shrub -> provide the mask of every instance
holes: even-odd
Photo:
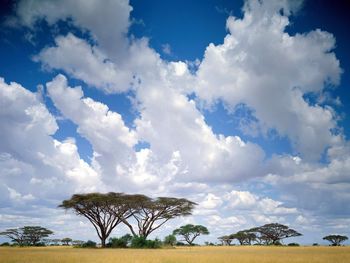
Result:
[[[97,245],[96,242],[89,240],[88,241],[82,244],[81,247],[84,248],[96,248]]]
[[[166,245],[174,246],[175,245],[177,240],[176,239],[175,235],[169,235],[164,238],[164,242],[162,242]]]
[[[301,246],[297,243],[289,243],[288,246],[292,246],[296,247],[297,246]]]
[[[127,248],[129,245],[132,239],[132,236],[129,234],[127,234],[119,238],[110,238],[109,240],[109,244],[108,242],[107,247],[118,248]]]
[[[275,243],[268,244],[271,246],[283,246],[283,245],[280,241],[276,241]]]
[[[147,240],[147,248],[160,248],[162,245],[162,243],[160,239],[156,238],[155,240]]]
[[[156,238],[155,240],[149,240],[145,239],[147,238],[141,237],[135,236],[137,237],[133,237],[131,241],[131,247],[134,248],[160,248],[162,244],[160,240]]]
[[[44,242],[40,242],[38,243],[37,243],[33,246],[40,247],[45,247],[46,246]]]
[[[317,243],[313,243],[312,246],[319,246],[319,244]]]
[[[6,242],[5,242],[0,245],[1,246],[10,246],[10,243]]]

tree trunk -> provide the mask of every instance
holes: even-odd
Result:
[[[106,247],[106,237],[101,237],[101,247],[104,248]]]

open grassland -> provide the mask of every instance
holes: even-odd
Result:
[[[331,263],[350,262],[350,247],[251,247],[199,247],[168,249],[156,249],[152,250],[138,249],[78,249],[67,247],[20,248],[0,248],[0,263],[11,263],[66,263],[70,262],[77,263],[113,263],[117,262],[130,263],[215,263],[225,263],[229,262],[242,263],[272,263],[276,262],[287,263],[295,262],[306,263]]]

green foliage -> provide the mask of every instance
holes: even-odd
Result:
[[[8,229],[2,232],[0,232],[0,235],[3,235],[9,238],[13,242],[19,245],[20,246],[37,246],[43,239],[54,233],[52,231],[40,226],[25,226],[21,228],[9,229]]]
[[[88,241],[82,244],[81,247],[84,248],[96,248],[97,245],[96,242],[89,240]]]
[[[340,246],[344,241],[348,240],[348,237],[347,236],[339,235],[329,235],[322,238],[324,239],[322,240],[326,240],[330,242],[331,244],[331,246]]]
[[[176,241],[176,236],[171,234],[171,235],[166,236],[164,239],[163,243],[166,245],[174,246],[175,245],[177,240]]]
[[[62,202],[58,207],[72,210],[78,215],[86,217],[93,225],[101,242],[102,247],[106,247],[106,241],[112,231],[118,224],[123,223],[129,228],[133,236],[142,236],[146,238],[150,234],[157,229],[164,225],[167,221],[176,217],[190,215],[196,203],[190,201],[186,199],[180,198],[165,197],[151,198],[141,194],[130,195],[119,193],[110,192],[105,194],[101,193],[75,194],[69,199]],[[135,226],[129,222],[129,218],[132,218],[138,222],[138,232],[134,228]]]
[[[188,225],[181,226],[180,228],[176,229],[173,231],[173,235],[178,235],[183,237],[186,242],[190,245],[192,245],[195,238],[201,235],[208,235],[209,233],[208,229],[204,226],[200,225],[186,224]]]
[[[232,234],[227,237],[230,240],[236,239],[239,241],[240,245],[251,245],[253,241],[257,240],[256,239],[256,234],[253,232],[248,231],[250,230],[242,230],[244,231],[240,231],[234,234]],[[228,244],[230,244],[229,242]]]
[[[67,237],[62,239],[61,238],[61,242],[64,243],[62,244],[68,246],[72,241],[72,239]]]
[[[127,234],[119,238],[114,237],[109,239],[109,244],[108,242],[107,247],[116,248],[127,248],[131,242],[132,238],[133,237],[129,234]]]
[[[124,200],[124,194],[120,193],[111,193],[113,192],[104,194],[100,193],[77,194],[73,195],[70,199],[63,201],[58,207],[66,209],[71,209],[78,215],[86,217],[93,225],[101,241],[102,247],[105,247],[107,239],[112,231],[116,226],[122,222],[121,217],[126,218],[130,216],[131,212],[128,207]]]
[[[44,238],[54,233],[52,231],[47,229],[43,227],[37,226],[26,226],[22,228],[23,230],[24,239],[26,244],[35,246]]]
[[[233,235],[225,235],[217,238],[221,241],[222,245],[231,245],[232,240],[234,239]]]
[[[301,246],[297,243],[296,243],[292,242],[294,243],[289,243],[288,246],[291,246],[296,247]]]
[[[286,238],[293,237],[301,236],[302,234],[293,229],[292,229],[287,226],[277,223],[269,223],[271,224],[266,224],[262,226],[253,228],[248,230],[247,231],[256,235],[256,240],[258,240],[259,244],[263,243],[267,245],[279,245],[280,241],[281,240]]]
[[[132,238],[131,245],[132,248],[160,248],[162,244],[162,242],[158,239],[157,238],[154,240],[148,240],[144,237],[142,237],[136,236]]]
[[[317,243],[313,243],[312,246],[319,246],[319,244]]]
[[[34,245],[36,247],[44,247],[47,245],[43,242],[39,242]]]
[[[3,242],[0,246],[10,246],[10,243],[7,242]]]
[[[270,246],[283,246],[283,244],[278,240],[272,243],[267,244]]]
[[[151,198],[144,195],[126,195],[126,201],[128,205],[132,211],[131,215],[138,223],[138,234],[135,230],[132,224],[130,224],[127,220],[123,220],[123,223],[128,226],[131,232],[135,236],[142,236],[146,238],[154,231],[160,227],[164,224],[169,220],[181,216],[186,216],[191,215],[193,208],[197,204],[186,199],[182,198],[163,197]]]

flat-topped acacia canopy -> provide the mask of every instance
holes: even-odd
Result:
[[[183,198],[163,197],[151,198],[147,196],[139,194],[129,194],[109,192],[110,193],[98,193],[76,194],[69,199],[63,201],[59,207],[66,209],[72,209],[77,215],[81,215],[87,218],[93,225],[101,241],[102,247],[106,246],[106,240],[112,231],[118,224],[123,223],[128,227],[134,236],[138,235],[146,238],[150,233],[159,228],[169,220],[176,217],[191,215],[193,208],[197,204]],[[133,225],[128,221],[132,218],[137,222],[138,230],[138,234],[134,229]]]

